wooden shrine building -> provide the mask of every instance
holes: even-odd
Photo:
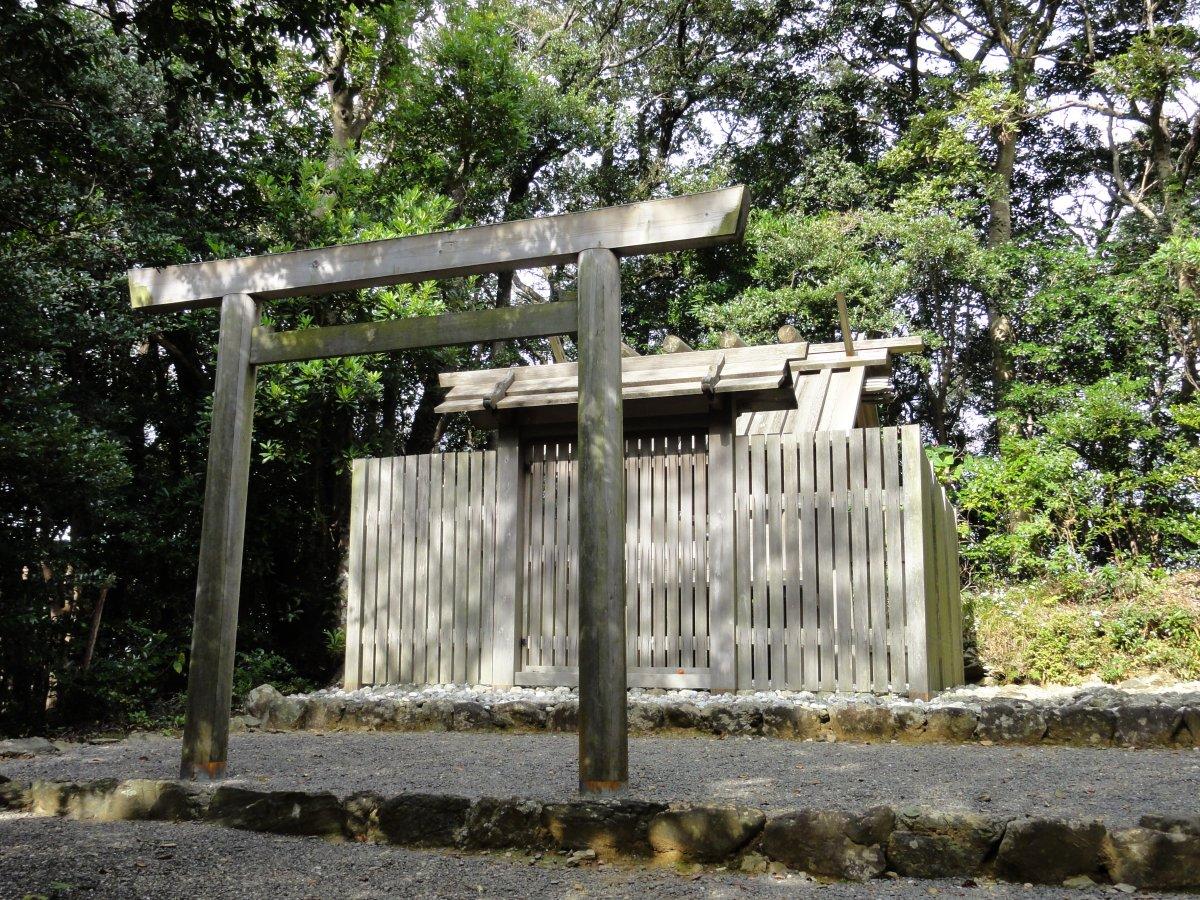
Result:
[[[962,629],[954,513],[924,454],[917,426],[880,428],[876,405],[890,390],[891,357],[924,349],[917,337],[809,344],[783,328],[780,344],[746,347],[730,335],[723,349],[639,355],[625,347],[620,367],[624,417],[626,658],[629,685],[683,688],[845,690],[926,694],[962,681]],[[496,433],[494,449],[356,461],[354,471],[346,687],[387,683],[480,683],[500,685],[574,685],[578,674],[578,365],[565,363],[443,374],[441,413],[461,413]]]

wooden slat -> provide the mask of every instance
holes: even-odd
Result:
[[[904,532],[904,565],[906,628],[906,645],[908,653],[908,681],[910,694],[920,697],[929,695],[932,683],[928,653],[928,640],[926,606],[926,554],[924,532],[925,513],[922,458],[924,458],[918,426],[905,426],[900,429],[904,508],[903,520]]]
[[[852,630],[855,691],[870,691],[872,687],[870,662],[869,563],[865,458],[866,452],[863,429],[848,431],[849,455],[851,554]]]
[[[430,518],[432,490],[432,471],[433,457],[421,454],[416,460],[417,498],[413,604],[414,608],[414,654],[413,677],[416,682],[429,683],[429,598],[431,550],[430,531]]]
[[[865,433],[865,448],[868,562],[869,569],[868,580],[872,689],[881,694],[888,690],[889,680],[887,661],[887,602],[885,557],[886,551],[884,520],[883,464],[880,429],[871,429]]]
[[[697,522],[697,513],[694,501],[695,492],[696,470],[702,463],[693,451],[691,438],[686,438],[680,452],[680,465],[678,533],[679,561],[679,601],[680,667],[690,668],[696,666],[695,653],[696,643],[695,616],[695,537]]]
[[[706,553],[706,567],[698,567],[699,571],[707,571],[707,599],[710,640],[708,657],[714,690],[729,691],[742,686],[739,680],[741,651],[738,643],[735,614],[740,607],[738,571],[735,534],[737,520],[735,484],[737,440],[733,434],[734,410],[714,415],[708,436],[708,458],[706,499],[708,526]]]
[[[785,640],[784,617],[784,583],[782,518],[783,514],[782,453],[781,441],[778,435],[767,435],[763,441],[766,475],[766,494],[764,498],[764,525],[767,531],[767,623],[769,639],[769,683],[772,688],[779,689],[784,686],[784,652]]]
[[[828,393],[825,399],[818,428],[822,430],[846,431],[854,427],[861,396],[865,370],[861,368],[854,368],[843,371],[835,371],[831,374]]]
[[[816,436],[811,432],[797,435],[798,461],[798,475],[800,498],[801,581],[802,585],[801,612],[803,627],[802,683],[805,689],[814,690],[821,686],[821,676],[819,638],[820,603],[818,561],[818,532],[817,487],[815,464]]]
[[[430,478],[428,598],[426,637],[426,683],[438,683],[444,680],[442,676],[442,605],[443,567],[445,560],[445,540],[443,506],[444,502],[444,481],[446,474],[446,456],[434,453],[431,457]]]
[[[455,454],[456,480],[454,494],[454,520],[455,538],[452,596],[452,641],[453,645],[452,668],[452,680],[459,685],[467,683],[468,584],[470,550],[469,545],[469,522],[470,486],[469,453],[461,452]]]
[[[497,545],[497,469],[498,451],[493,450],[483,453],[482,487],[481,596],[482,632],[480,654],[480,682],[487,684],[498,684],[494,661],[497,630],[498,607],[501,601],[501,591],[496,582],[501,579],[507,580],[511,577],[506,570],[511,561],[515,566],[515,554],[501,554]],[[513,496],[513,503],[519,502],[519,478],[512,478],[507,485],[507,493]],[[515,629],[507,622],[509,629],[506,633],[509,660],[513,658],[513,637]],[[519,540],[519,528],[505,533],[504,541],[511,542]],[[511,666],[511,662],[504,668],[506,673]]]
[[[782,458],[782,493],[781,514],[784,575],[784,617],[786,625],[785,669],[778,685],[790,689],[801,689],[803,682],[802,658],[803,621],[800,562],[801,518],[799,495],[798,442],[789,435],[780,441]]]
[[[694,455],[693,520],[694,557],[693,562],[693,628],[695,665],[701,668],[712,668],[708,628],[710,608],[709,587],[711,580],[708,563],[710,521],[708,511],[708,453],[702,448],[704,439],[698,438],[696,443],[700,444]]]
[[[347,617],[345,632],[345,647],[344,683],[345,690],[355,690],[361,685],[362,618],[363,606],[364,529],[366,478],[366,459],[354,459],[351,464],[350,546],[348,566]]]
[[[374,658],[375,662],[373,684],[387,684],[388,636],[390,632],[389,613],[389,597],[391,549],[390,545],[391,531],[391,467],[388,460],[381,459],[377,461],[377,541],[376,545],[377,561],[376,618]]]
[[[833,536],[835,576],[835,622],[837,657],[837,688],[844,691],[853,690],[853,625],[852,614],[849,501],[847,457],[847,432],[829,432],[832,452],[832,466]]]
[[[638,606],[638,667],[652,665],[653,605],[653,545],[652,541],[653,503],[653,448],[643,445],[639,453],[639,492],[640,496],[638,552],[639,565]]]
[[[527,514],[532,505],[528,494],[531,478],[525,474],[521,452],[519,431],[508,426],[499,430],[492,474],[492,485],[488,493],[490,509],[494,497],[494,532],[489,544],[494,550],[494,591],[485,588],[484,599],[493,597],[492,683],[499,686],[513,686],[516,670],[522,662],[521,641],[528,633],[524,612],[524,587],[526,579]]]
[[[569,458],[569,445],[564,441],[557,443],[554,463],[556,490],[554,508],[555,533],[554,554],[555,560],[553,581],[554,611],[554,623],[553,660],[555,665],[567,665],[568,631],[568,557],[570,488],[569,473],[571,466]]]
[[[762,434],[749,437],[750,465],[750,487],[752,499],[751,512],[753,582],[751,592],[752,601],[751,608],[753,635],[753,684],[756,689],[763,689],[769,686],[768,675],[768,641],[769,633],[767,625],[769,593],[768,579],[766,452],[766,438]]]
[[[556,533],[555,506],[557,499],[557,469],[555,463],[557,451],[557,443],[545,446],[542,469],[542,533],[544,545],[541,557],[541,569],[536,575],[540,580],[540,601],[539,658],[542,665],[553,665],[554,619],[555,609],[554,572],[556,560],[555,553],[555,537]]]
[[[581,212],[325,248],[128,271],[131,301],[134,308],[181,309],[214,305],[224,293],[243,292],[265,299],[338,291],[572,262],[582,251],[605,247],[624,256],[708,246],[739,240],[744,231],[750,197],[742,185],[721,190]]]
[[[655,443],[653,459],[653,491],[652,540],[653,578],[651,586],[652,596],[652,666],[666,666],[665,642],[666,628],[666,555],[665,540],[666,518],[666,454],[663,439],[659,438]]]
[[[794,422],[794,428],[797,433],[811,433],[817,431],[828,391],[832,372],[827,369],[819,372],[794,376],[794,387],[797,405],[797,410]]]
[[[885,530],[888,604],[889,680],[891,690],[898,693],[908,691],[909,679],[906,647],[907,635],[907,614],[904,566],[904,495],[900,482],[899,430],[893,426],[882,429],[882,440],[885,498]]]
[[[636,439],[626,438],[625,446],[624,471],[626,480],[625,565],[626,587],[626,666],[631,669],[637,665],[638,591],[638,534],[637,530],[639,503],[638,482],[638,461],[636,453]]]
[[[820,690],[830,691],[837,687],[835,660],[835,592],[834,569],[835,564],[833,506],[833,479],[831,469],[832,450],[830,432],[815,432],[814,443],[816,487],[815,506],[818,557],[816,566],[819,627]]]
[[[252,361],[260,365],[444,346],[449,346],[575,333],[578,306],[572,301],[464,311],[439,315],[278,332],[259,327],[254,330]]]
[[[483,618],[481,614],[482,526],[482,506],[484,497],[482,475],[484,452],[466,453],[469,484],[469,493],[463,504],[466,509],[467,557],[462,569],[466,574],[466,586],[459,589],[459,594],[466,611],[465,632],[466,672],[465,683],[480,684],[480,642],[483,630]]]
[[[580,491],[578,465],[572,452],[572,461],[567,464],[567,476],[569,493],[567,555],[568,577],[566,610],[567,618],[568,651],[567,660],[568,665],[578,665],[579,585],[579,489]]]
[[[403,538],[405,527],[403,512],[404,497],[403,458],[393,457],[384,461],[389,468],[392,490],[388,520],[390,536],[390,559],[387,597],[388,603],[388,625],[386,683],[398,683],[402,681],[400,674],[401,646],[401,613],[403,574]]]
[[[414,679],[415,648],[414,643],[414,621],[416,610],[416,597],[417,583],[415,578],[418,522],[417,498],[419,487],[417,472],[418,456],[400,457],[403,468],[403,484],[404,502],[402,517],[404,522],[403,534],[401,599],[401,661],[399,678],[402,683],[412,683]]]
[[[679,553],[680,485],[680,464],[679,447],[673,438],[664,448],[664,473],[666,481],[666,492],[664,512],[664,558],[663,579],[665,614],[665,628],[663,633],[664,659],[663,665],[679,667],[680,603]]]
[[[374,684],[375,673],[376,595],[379,563],[378,544],[378,479],[379,459],[368,459],[366,466],[365,515],[364,538],[365,542],[363,590],[362,643],[361,674],[363,684]]]
[[[753,507],[753,496],[751,488],[750,438],[736,438],[735,444],[736,452],[734,471],[737,511],[734,530],[736,542],[735,564],[736,582],[736,609],[735,613],[737,656],[737,688],[741,690],[753,688],[753,671],[754,657],[752,620],[752,594],[753,576],[751,511]]]

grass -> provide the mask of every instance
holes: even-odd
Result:
[[[991,680],[998,683],[1075,684],[1097,677],[1112,684],[1133,677],[1157,676],[1177,680],[1200,680],[1200,570],[1166,574],[1104,569],[1091,573],[1015,585],[999,584],[975,587],[963,592],[968,641],[973,643]]]

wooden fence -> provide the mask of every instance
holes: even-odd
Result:
[[[962,634],[955,516],[921,446],[918,428],[907,427],[715,438],[706,432],[629,438],[626,444],[626,568],[627,656],[630,685],[732,689],[846,690],[924,694],[962,681]],[[571,441],[524,441],[516,452],[483,451],[356,461],[354,471],[346,672],[346,686],[393,682],[457,682],[540,685],[575,684],[577,660],[577,467]]]

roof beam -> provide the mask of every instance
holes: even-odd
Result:
[[[486,309],[386,321],[279,332],[255,328],[251,352],[251,363],[267,364],[442,346],[447,346],[575,333],[577,329],[577,302],[558,302]]]
[[[726,189],[587,211],[440,232],[316,249],[154,268],[131,269],[128,274],[132,307],[167,311],[217,305],[225,294],[245,293],[266,300],[573,262],[584,249],[605,248],[623,256],[705,247],[739,240],[744,233],[750,198],[744,185]]]

